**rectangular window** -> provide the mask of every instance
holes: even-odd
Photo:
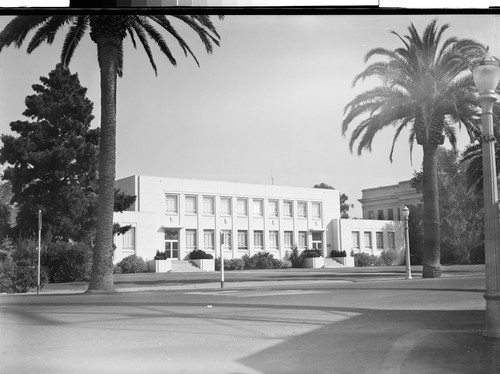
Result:
[[[263,232],[261,231],[254,231],[254,248],[257,249],[263,249]]]
[[[293,202],[291,201],[284,201],[283,206],[283,216],[285,217],[289,217],[289,218],[293,216]]]
[[[196,230],[186,230],[186,249],[191,250],[197,249],[196,248]]]
[[[297,209],[298,207],[298,211],[297,213],[299,217],[306,218],[307,216],[307,203],[305,202],[298,202]]]
[[[352,248],[360,249],[360,235],[359,231],[352,231]]]
[[[269,233],[269,237],[270,241],[269,244],[269,248],[273,250],[277,250],[279,246],[278,233],[278,231],[270,231]]]
[[[301,250],[305,250],[307,247],[307,232],[303,232],[303,231],[298,233],[298,248]]]
[[[384,249],[383,236],[383,232],[376,232],[376,240],[377,248],[380,249]]]
[[[293,232],[289,231],[285,231],[284,234],[284,245],[285,249],[291,249],[293,244]]]
[[[229,250],[232,248],[231,237],[231,230],[222,230],[223,240],[223,249]]]
[[[248,203],[247,199],[237,199],[237,212],[238,216],[247,216],[248,214]]]
[[[394,220],[394,210],[392,209],[388,209],[388,220]]]
[[[245,230],[239,230],[238,233],[238,249],[248,249],[248,238],[247,231]]]
[[[134,250],[135,248],[135,227],[131,227],[130,229],[123,234],[123,249],[129,249]]]
[[[374,212],[375,211],[369,211],[368,214],[368,219],[373,220],[375,219]]]
[[[388,232],[388,244],[390,249],[395,249],[395,233],[393,232]]]
[[[203,213],[206,214],[210,215],[214,215],[214,197],[210,196],[205,196],[203,199]]]
[[[166,213],[175,214],[179,213],[178,212],[178,196],[176,195],[165,195],[166,203]]]
[[[253,200],[253,212],[254,216],[258,216],[262,217],[263,215],[263,200],[259,199],[257,200]]]
[[[372,248],[372,233],[370,232],[364,232],[364,247],[367,248]]]
[[[232,212],[231,205],[231,198],[227,197],[221,197],[220,202],[221,200],[221,215],[231,215],[231,210]]]
[[[377,219],[380,220],[384,220],[384,211],[382,210],[378,210],[378,215]]]
[[[269,213],[269,217],[278,217],[278,201],[276,200],[271,200],[267,203],[269,204],[269,208],[268,213]]]
[[[185,199],[185,206],[186,214],[196,214],[197,212],[196,203],[197,199],[196,196],[186,196]]]
[[[317,202],[313,202],[312,205],[312,217],[317,219],[320,218],[321,218],[321,203]]]
[[[213,250],[214,248],[214,230],[204,230],[204,249],[209,249]]]

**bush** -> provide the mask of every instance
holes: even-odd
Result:
[[[154,260],[165,260],[169,258],[170,258],[170,252],[165,250],[164,252],[160,252],[158,249],[154,258]]]
[[[92,263],[92,250],[89,245],[82,243],[57,242],[53,243],[49,243],[43,257],[43,264],[47,267],[49,280],[51,282],[71,282],[86,281],[90,279]]]
[[[213,259],[213,256],[210,254],[208,254],[202,250],[193,250],[190,254],[189,256],[191,260],[200,259]]]
[[[245,262],[241,259],[224,259],[224,270],[243,270],[245,267]],[[220,271],[220,258],[216,258],[218,259],[215,259],[215,269],[216,271]]]
[[[116,267],[120,269],[117,273],[140,273],[147,272],[147,265],[145,261],[140,257],[133,254],[126,257],[119,262]]]
[[[245,264],[245,269],[278,269],[282,268],[282,264],[280,260],[274,258],[272,254],[268,252],[258,252],[252,256],[244,255],[242,258]]]
[[[331,253],[331,257],[347,257],[346,251],[345,250],[341,251],[337,250],[332,250]]]
[[[308,250],[304,250],[301,255],[302,255],[303,258],[312,258],[321,257],[317,250],[306,249]]]
[[[398,257],[396,253],[391,251],[385,251],[381,253],[380,258],[383,267],[384,266],[389,266],[396,265]]]
[[[482,244],[473,248],[470,252],[470,262],[473,264],[484,264],[485,262],[485,252],[484,245]]]
[[[296,245],[295,244],[292,248],[291,252],[289,255],[289,260],[291,264],[291,267],[296,268],[301,268],[303,264],[303,258],[298,249]]]
[[[22,239],[15,243],[8,239],[0,243],[0,249],[2,253],[2,260],[0,263],[0,292],[13,293],[26,293],[31,289],[36,287],[38,282],[38,244],[36,239]],[[41,283],[41,287],[47,283],[46,269],[42,266],[40,275]]]
[[[362,252],[360,253],[356,253],[354,254],[354,258],[355,266],[358,267],[362,267],[375,266],[375,265],[377,261],[377,257],[373,255],[371,255],[367,253]]]

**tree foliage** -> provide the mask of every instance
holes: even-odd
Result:
[[[441,223],[441,244],[442,248],[441,259],[442,263],[470,263],[470,251],[482,243],[483,221],[483,204],[482,195],[467,188],[467,162],[460,162],[460,156],[458,152],[440,147],[438,151],[438,170],[439,204]],[[412,180],[412,185],[418,191],[422,191],[422,172],[417,172]]]
[[[368,65],[365,70],[354,78],[353,84],[370,77],[378,78],[382,84],[358,95],[346,105],[342,131],[345,135],[351,123],[358,118],[360,122],[351,134],[349,145],[352,152],[357,141],[358,155],[364,150],[371,151],[373,141],[378,132],[388,127],[395,129],[392,146],[389,157],[392,162],[395,143],[405,128],[409,133],[410,155],[415,143],[423,147],[423,204],[424,223],[423,278],[440,277],[440,219],[438,203],[438,191],[436,167],[436,150],[446,139],[456,148],[456,127],[464,126],[472,141],[480,134],[475,87],[468,64],[483,55],[486,47],[474,41],[467,39],[450,38],[442,41],[443,34],[450,25],[437,26],[437,21],[433,20],[425,29],[421,37],[413,23],[408,28],[408,34],[403,36],[394,31],[390,32],[402,42],[402,46],[393,50],[379,47],[369,51],[365,58],[365,63],[377,55],[382,59]]]
[[[58,31],[65,26],[69,26],[62,49],[61,62],[67,66],[84,35],[90,30],[90,38],[96,44],[101,84],[101,131],[99,161],[99,191],[97,209],[97,222],[96,241],[93,252],[93,265],[91,278],[87,292],[114,292],[112,255],[113,237],[113,202],[116,167],[116,107],[117,77],[123,74],[123,47],[124,41],[128,35],[136,48],[136,36],[142,45],[155,72],[157,70],[148,40],[152,40],[174,66],[176,61],[159,29],[165,31],[176,40],[186,56],[190,55],[198,63],[197,59],[189,46],[175,29],[166,15],[123,15],[98,13],[94,15],[40,15],[15,17],[0,34],[0,51],[13,43],[19,48],[30,31],[37,30],[28,45],[27,52],[30,53],[44,42],[52,44]],[[208,53],[212,52],[214,44],[218,46],[220,38],[208,15],[179,15],[175,14],[170,17],[177,19],[192,29],[199,37]]]
[[[11,165],[5,169],[3,178],[11,183],[13,195],[11,201],[19,207],[16,222],[16,231],[25,236],[36,233],[38,210],[43,212],[45,239],[82,240],[89,235],[95,224],[92,218],[96,200],[95,185],[97,174],[97,156],[100,130],[91,128],[93,103],[85,96],[87,88],[81,87],[77,74],[72,74],[60,64],[46,77],[40,77],[41,84],[32,85],[35,93],[26,98],[26,110],[22,113],[28,119],[11,122],[10,127],[16,135],[1,135],[3,146],[0,150],[0,163]]]
[[[348,197],[345,193],[341,193],[340,196],[340,206],[341,218],[349,218],[349,210],[350,208],[354,208],[354,205],[347,202],[348,198]],[[322,182],[322,183],[314,185],[313,188],[328,189],[336,189],[332,186],[327,184]]]

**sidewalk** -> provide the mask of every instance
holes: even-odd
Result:
[[[292,269],[225,271],[224,289],[230,289],[274,286],[283,287],[287,286],[302,285],[306,282],[311,285],[344,282],[364,282],[405,279],[406,269],[402,266],[395,266],[391,267],[382,267],[319,269]],[[180,290],[189,289],[221,289],[221,277],[220,272],[161,273],[114,274],[114,282],[117,292],[138,292]],[[75,282],[73,283],[53,283],[45,285],[41,291],[42,294],[61,294],[82,293],[87,290],[88,282]],[[484,273],[484,265],[455,265],[443,267],[443,278],[458,276],[469,276]],[[421,279],[422,266],[412,266],[412,275],[414,279]]]

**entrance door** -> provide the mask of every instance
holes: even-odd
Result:
[[[320,253],[322,253],[322,232],[313,232],[312,235],[312,248],[313,250],[317,250]]]
[[[178,260],[179,258],[179,230],[171,229],[166,229],[165,232],[165,249],[169,254],[170,258],[173,260]]]

